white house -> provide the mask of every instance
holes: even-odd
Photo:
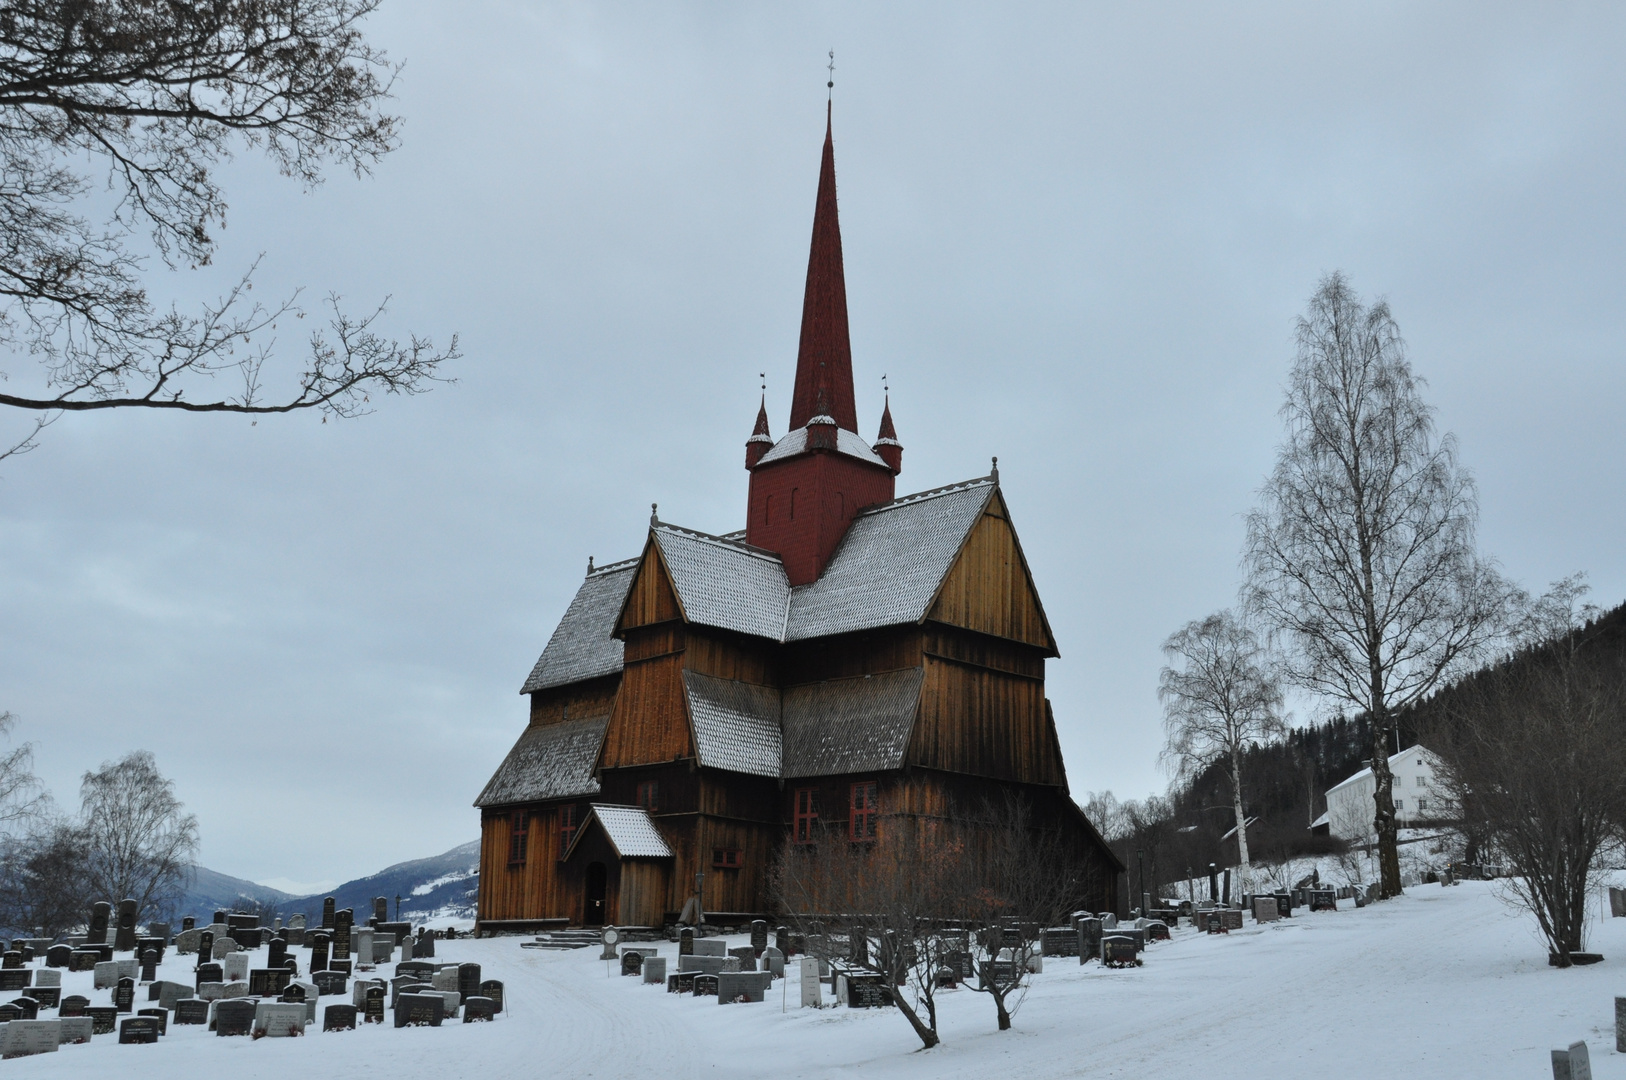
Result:
[[[1388,758],[1388,765],[1394,776],[1393,795],[1398,825],[1403,828],[1448,815],[1443,792],[1435,789],[1434,781],[1439,769],[1438,758],[1422,745],[1415,745]],[[1327,791],[1327,822],[1331,836],[1358,842],[1375,841],[1373,824],[1375,783],[1371,767],[1366,767]]]

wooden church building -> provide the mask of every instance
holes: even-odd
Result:
[[[530,700],[529,723],[480,795],[479,929],[521,928],[564,918],[572,925],[659,925],[703,911],[708,918],[771,912],[767,873],[783,846],[837,833],[856,843],[874,836],[883,814],[941,815],[956,803],[1019,791],[1042,820],[1065,829],[1100,870],[1094,910],[1115,910],[1122,867],[1070,797],[1045,682],[1045,663],[1059,654],[994,470],[986,477],[897,497],[903,452],[887,405],[873,444],[858,435],[831,137],[826,123],[789,430],[773,440],[764,404],[745,447],[749,484],[744,530],[714,536],[653,518],[640,555],[589,571],[521,690]]]

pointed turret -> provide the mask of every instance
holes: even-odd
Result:
[[[885,461],[894,474],[901,473],[901,457],[903,449],[902,444],[898,441],[889,405],[889,395],[887,395],[880,424],[877,440],[873,447],[876,454]]]
[[[857,433],[857,427],[842,250],[834,174],[832,129],[827,105],[827,129],[823,149],[805,290],[796,376],[789,425],[794,432],[820,413],[820,396],[822,391],[823,409],[839,427]]]
[[[773,442],[769,429],[769,423],[765,408],[765,394],[764,394],[753,431],[746,444],[746,452],[745,467],[749,470],[755,467],[762,455],[772,448]]]

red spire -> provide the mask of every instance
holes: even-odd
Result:
[[[847,308],[833,159],[833,144],[828,104],[826,129],[805,291],[797,369],[789,425],[791,431],[803,427],[823,407],[842,429],[857,432]]]
[[[747,441],[745,466],[748,470],[754,467],[758,461],[773,445],[769,427],[769,423],[765,408],[765,394],[764,394],[752,434]]]
[[[901,456],[903,448],[897,437],[890,411],[888,394],[884,408],[876,442],[873,448],[895,474],[901,472]]]

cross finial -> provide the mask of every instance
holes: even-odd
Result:
[[[834,59],[834,52],[832,48],[829,53],[829,62],[827,66],[829,77],[827,83],[827,89],[829,96],[833,97],[833,73],[835,68]]]

